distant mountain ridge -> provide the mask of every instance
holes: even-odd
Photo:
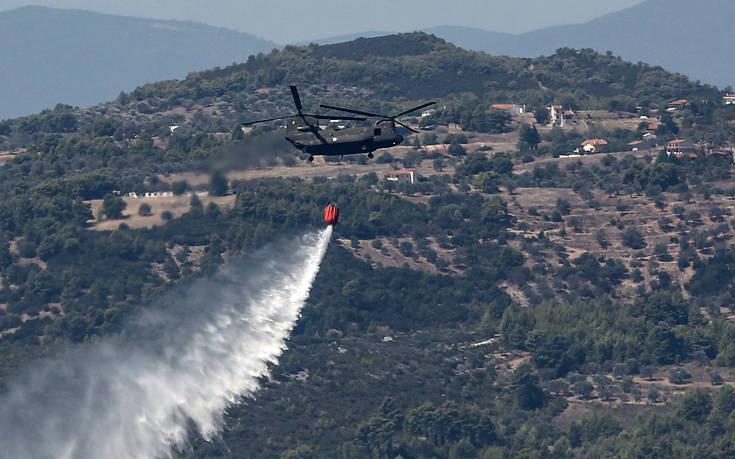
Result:
[[[182,77],[191,72],[245,61],[250,55],[280,47],[279,44],[234,31],[191,22],[167,21],[101,14],[77,10],[64,10],[41,7],[24,7],[0,13],[0,120],[37,112],[60,103],[87,106],[111,99],[120,93],[150,82]],[[556,49],[564,47],[591,48],[601,52],[609,51],[629,61],[644,61],[722,87],[735,83],[735,64],[727,59],[730,44],[735,42],[735,30],[729,25],[729,17],[735,17],[735,3],[727,0],[707,0],[697,3],[686,0],[647,0],[637,6],[601,17],[583,24],[552,27],[517,35],[456,26],[433,27],[424,30],[466,49],[485,51],[489,54],[528,57],[553,54]],[[356,37],[374,37],[382,32],[361,32],[349,35],[311,40],[318,43],[344,42]],[[354,44],[344,44],[339,50],[340,54],[353,52]]]
[[[174,78],[181,78],[190,72],[246,60],[248,56],[280,46],[275,43],[243,33],[191,22],[167,21],[102,14],[78,10],[65,10],[33,6],[0,12],[0,119],[23,115],[54,107],[58,103],[86,106],[114,98],[121,91],[127,91],[145,83]]]
[[[507,55],[517,57],[532,57],[551,54],[560,47],[591,48],[601,52],[609,51],[630,61],[642,61],[685,74],[692,78],[721,87],[735,84],[735,63],[727,58],[732,55],[732,45],[735,41],[735,28],[731,25],[735,12],[735,3],[730,0],[705,0],[698,2],[687,0],[646,0],[636,6],[602,16],[586,23],[551,27],[517,35],[500,33],[462,27],[445,26],[422,29],[464,48],[483,51],[493,55]]]

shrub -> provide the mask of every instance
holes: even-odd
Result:
[[[151,206],[147,203],[143,202],[145,203],[140,204],[138,211],[138,214],[142,216],[147,216],[151,215]]]
[[[122,211],[126,208],[127,204],[122,198],[108,194],[104,199],[102,207],[100,211],[102,215],[107,217],[109,219],[119,219],[123,218]]]
[[[212,174],[209,184],[209,193],[215,196],[223,196],[227,194],[228,190],[228,182],[224,175],[218,171]]]
[[[629,227],[622,232],[622,241],[624,245],[633,249],[636,250],[642,249],[646,245],[643,237],[639,231],[633,227]]]
[[[189,188],[188,182],[184,180],[180,180],[178,181],[174,181],[172,184],[172,191],[174,195],[183,195]]]
[[[19,255],[24,258],[32,258],[36,256],[36,250],[37,248],[34,242],[24,238],[18,242],[17,247]]]
[[[685,369],[681,367],[675,367],[670,370],[669,375],[669,379],[672,384],[685,384],[691,381],[691,374]]]

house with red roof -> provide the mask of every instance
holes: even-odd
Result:
[[[608,144],[608,142],[603,139],[589,139],[584,141],[581,145],[583,150],[588,153],[598,153],[605,150]]]
[[[650,143],[646,140],[637,140],[631,142],[627,144],[631,151],[643,151],[650,150],[652,147]]]
[[[550,124],[553,125],[565,126],[567,124],[575,118],[575,114],[572,109],[564,110],[563,105],[553,105],[548,107],[550,120]]]
[[[558,124],[563,125],[563,116],[562,118],[563,111],[563,107],[560,105],[552,105],[548,107],[549,113],[550,125],[554,125]]]
[[[735,104],[735,94],[730,93],[723,96],[723,101],[725,105],[728,105]]]
[[[695,145],[691,141],[684,139],[679,139],[668,142],[666,147],[666,151],[667,155],[678,157],[676,158],[687,157],[695,158],[697,157]]]
[[[689,105],[690,101],[686,99],[680,99],[669,103],[668,106],[667,111],[670,112],[676,111],[678,109]]]

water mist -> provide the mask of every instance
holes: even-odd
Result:
[[[333,228],[267,247],[244,262],[231,262],[210,278],[176,288],[134,320],[121,337],[108,337],[58,358],[37,364],[18,375],[0,397],[0,457],[25,458],[141,458],[170,456],[172,448],[186,448],[189,428],[194,425],[205,438],[212,438],[222,427],[225,408],[257,390],[259,378],[268,373],[268,365],[275,363],[285,347],[285,341],[299,316],[327,247]]]

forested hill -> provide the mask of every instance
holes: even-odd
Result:
[[[372,97],[372,108],[379,108],[383,100],[437,98],[460,99],[469,97],[477,102],[513,102],[535,106],[554,102],[572,107],[630,109],[643,105],[657,107],[679,98],[719,98],[719,93],[715,88],[691,82],[687,77],[644,64],[634,64],[590,50],[561,49],[549,56],[529,59],[490,56],[480,52],[466,51],[431,35],[413,33],[362,39],[327,46],[287,47],[269,54],[250,57],[247,62],[219,69],[191,74],[185,81],[143,86],[130,94],[135,101],[156,101],[161,108],[177,105],[188,99],[225,96],[236,100],[242,91],[287,84],[356,87],[369,91],[377,97]]]
[[[87,106],[114,98],[121,90],[131,90],[141,84],[172,78],[181,78],[191,71],[229,64],[246,59],[248,55],[274,48],[276,44],[247,34],[191,22],[167,21],[99,14],[85,11],[55,9],[35,6],[0,12],[0,82],[0,119],[33,113],[60,103]]]
[[[632,64],[615,57],[588,50],[561,49],[547,57],[528,59],[489,56],[483,52],[466,51],[431,35],[413,33],[364,39],[324,46],[288,47],[265,54],[251,55],[246,62],[192,73],[182,80],[168,80],[141,86],[108,103],[82,110],[62,105],[35,115],[0,122],[0,149],[43,148],[45,134],[52,133],[66,142],[70,136],[86,140],[100,132],[110,132],[117,141],[131,141],[141,133],[167,138],[170,125],[181,126],[180,133],[200,133],[203,137],[193,146],[185,136],[173,136],[169,149],[176,147],[177,154],[169,152],[147,156],[144,161],[163,171],[185,168],[205,157],[221,154],[222,148],[210,148],[215,140],[206,134],[232,131],[239,123],[255,119],[293,113],[293,103],[286,87],[290,84],[299,85],[306,110],[318,110],[318,104],[323,101],[386,113],[394,113],[427,100],[439,101],[436,117],[443,122],[455,122],[467,129],[490,131],[499,129],[496,120],[486,115],[487,107],[495,103],[513,103],[525,105],[532,110],[558,103],[569,109],[609,109],[634,113],[639,110],[660,109],[675,99],[720,102],[722,93],[715,88],[690,81],[686,77],[643,64]],[[137,168],[137,159],[125,154],[116,160],[117,167]],[[82,163],[77,170],[89,170],[89,163]]]

